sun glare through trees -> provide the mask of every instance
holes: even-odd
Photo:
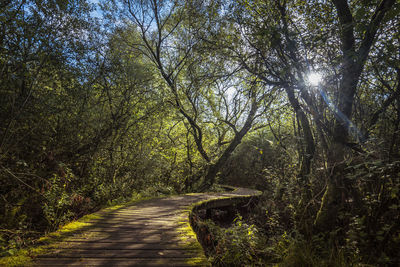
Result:
[[[310,72],[307,76],[307,81],[309,82],[311,86],[315,86],[319,85],[322,80],[322,75],[320,73],[316,72]]]
[[[44,234],[105,206],[144,197],[212,191],[218,183],[263,190],[259,203],[249,211],[236,207],[226,210],[213,210],[203,223],[213,241],[205,248],[211,264],[218,266],[400,266],[400,260],[400,33],[400,2],[395,0],[352,1],[348,0],[117,0],[113,1],[99,0],[5,0],[0,4],[0,257],[7,258],[33,244]]]

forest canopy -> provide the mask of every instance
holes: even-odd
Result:
[[[301,257],[312,266],[331,265],[340,261],[343,266],[358,264],[393,266],[399,263],[400,231],[400,3],[395,0],[309,0],[126,0],[100,1],[78,0],[7,0],[0,3],[0,254],[6,256],[42,234],[105,205],[138,197],[208,191],[217,183],[256,188],[264,192],[252,221],[269,240],[262,245],[266,248],[240,258],[247,264],[255,257],[264,261],[299,266]],[[229,256],[220,257],[229,263]]]

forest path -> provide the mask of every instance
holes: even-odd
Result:
[[[207,266],[208,264],[201,246],[197,241],[196,236],[190,227],[189,218],[189,213],[195,204],[210,200],[215,202],[220,200],[225,202],[229,199],[236,199],[258,195],[258,191],[238,187],[235,191],[223,193],[213,193],[189,194],[141,201],[130,206],[107,212],[102,211],[95,213],[95,218],[87,222],[87,226],[71,233],[62,241],[54,244],[46,253],[37,257],[34,266]]]

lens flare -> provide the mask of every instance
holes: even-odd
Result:
[[[316,72],[312,72],[308,75],[307,79],[310,84],[310,85],[314,86],[318,85],[321,81],[322,79],[322,75]]]

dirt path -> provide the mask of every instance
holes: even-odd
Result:
[[[99,217],[90,221],[90,226],[73,233],[63,241],[52,246],[48,253],[38,256],[35,262],[35,266],[194,266],[208,266],[207,262],[201,247],[189,224],[188,213],[193,204],[206,200],[226,198],[234,198],[246,195],[254,195],[257,191],[245,189],[239,189],[235,191],[227,193],[191,194],[143,201],[133,205],[110,212],[98,212]]]

